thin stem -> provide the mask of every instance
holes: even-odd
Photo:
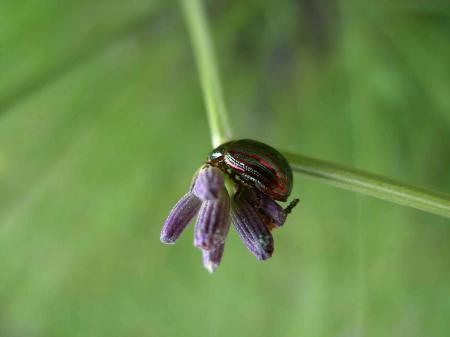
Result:
[[[450,196],[436,192],[416,187],[403,184],[387,178],[350,168],[300,155],[288,153],[284,153],[292,168],[295,171],[335,186],[375,197],[435,214],[450,218]]]
[[[188,27],[190,37],[192,41],[193,47],[200,76],[203,94],[207,112],[213,148],[231,139],[232,135],[230,129],[228,116],[224,102],[212,44],[207,23],[203,5],[200,0],[181,0],[185,19]]]

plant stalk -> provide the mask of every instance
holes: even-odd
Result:
[[[438,215],[450,218],[450,196],[437,192],[424,189],[417,187],[404,184],[385,177],[350,168],[297,154],[287,153],[283,153],[294,171],[338,187],[368,195],[378,198]]]
[[[189,33],[193,46],[195,56],[200,77],[203,94],[207,112],[209,125],[212,139],[212,144],[214,148],[227,141],[231,140],[232,136],[227,112],[222,93],[221,84],[215,61],[215,57],[204,9],[201,0],[181,0],[184,15],[188,28]]]

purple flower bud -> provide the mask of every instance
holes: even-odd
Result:
[[[194,195],[190,192],[189,192],[181,198],[173,208],[170,213],[162,229],[160,238],[161,242],[168,244],[173,244],[178,238],[183,231],[192,219],[197,213],[200,208],[201,204],[201,200]]]
[[[202,250],[203,258],[203,264],[206,269],[211,273],[213,273],[219,265],[223,254],[224,249],[224,245],[223,243],[219,245],[219,246],[212,250]]]
[[[284,223],[286,219],[287,215],[284,209],[276,202],[272,199],[261,193],[257,190],[245,188],[241,188],[242,197],[246,199],[248,203],[254,206],[257,211],[263,218],[263,220],[270,229],[274,227],[281,227]]]
[[[270,219],[270,224],[276,227],[280,227],[285,223],[286,217],[286,213],[282,207],[277,203],[271,199],[264,197],[261,202],[260,206],[259,211]]]
[[[221,192],[224,187],[224,177],[222,172],[217,168],[209,166],[203,166],[199,171],[194,179],[194,181],[192,189],[192,193],[202,200],[204,201],[211,200],[217,200],[219,197]]]
[[[218,200],[208,200],[203,202],[200,209],[195,229],[194,245],[204,250],[212,250],[220,245],[224,242],[230,226],[230,199],[226,189],[222,187]]]
[[[273,252],[273,238],[269,230],[264,222],[252,205],[247,200],[244,195],[238,193],[233,200],[231,210],[231,219],[241,239],[253,255],[260,260],[265,260],[271,257]]]

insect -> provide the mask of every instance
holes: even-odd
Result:
[[[270,146],[261,142],[249,139],[242,139],[225,143],[219,146],[210,152],[207,158],[207,164],[217,167],[230,176],[239,187],[241,184],[251,189],[255,189],[262,193],[258,199],[262,198],[286,202],[291,192],[293,184],[293,177],[291,168],[289,164],[282,154]],[[284,210],[286,216],[297,204],[299,200],[295,198]],[[255,202],[260,205],[260,200]]]

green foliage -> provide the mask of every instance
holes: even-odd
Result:
[[[173,248],[159,243],[159,231],[168,211],[189,185],[191,177],[210,149],[209,134],[197,73],[181,12],[176,2],[132,1],[6,1],[0,4],[0,336],[300,336],[447,336],[450,289],[448,263],[450,256],[448,220],[344,191],[298,177],[293,194],[302,200],[284,228],[275,232],[275,255],[269,262],[256,262],[233,232],[229,237],[222,266],[210,277],[201,267],[200,252],[193,248],[190,229]],[[359,2],[280,2],[268,1],[210,1],[209,12],[226,100],[236,136],[260,139],[277,147],[325,159],[450,193],[450,99],[448,95],[450,63],[448,11],[442,1]]]

